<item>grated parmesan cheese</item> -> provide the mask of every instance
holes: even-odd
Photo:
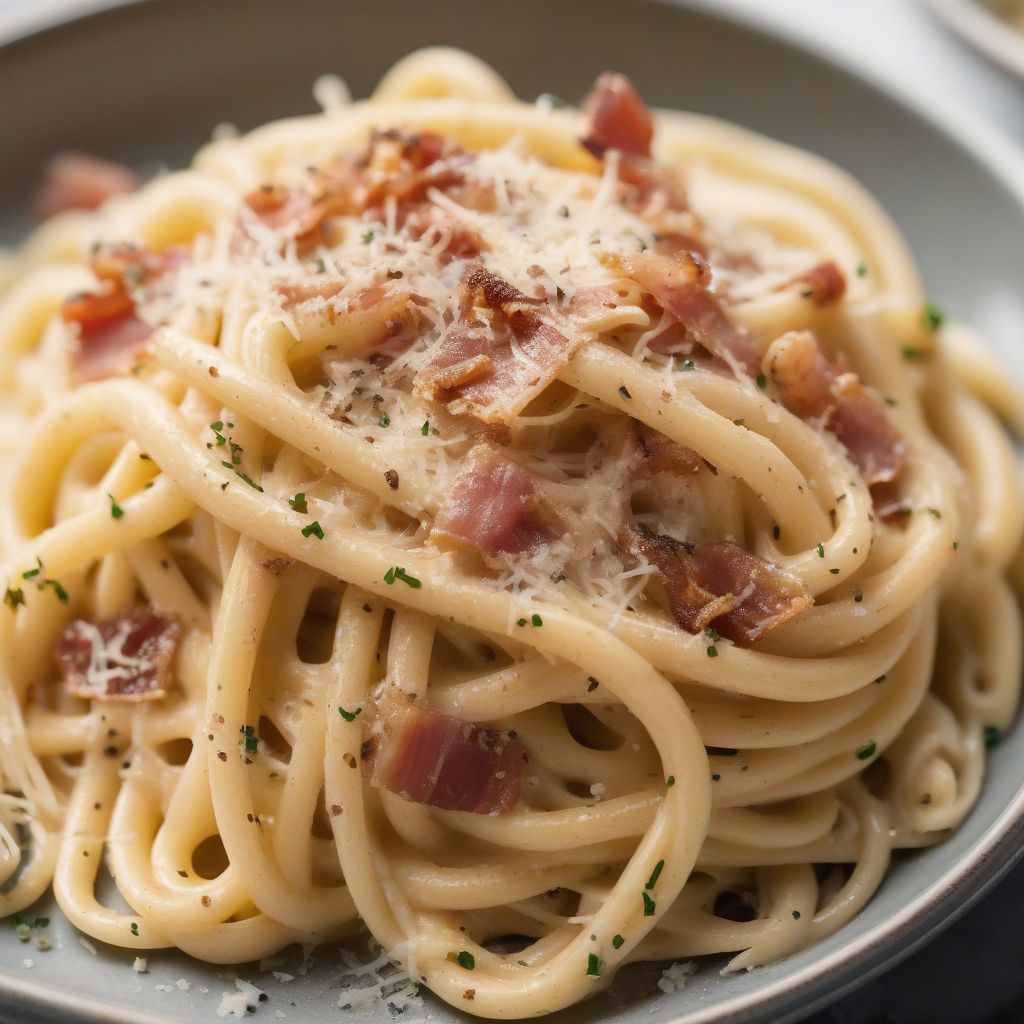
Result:
[[[658,987],[663,993],[670,994],[683,990],[690,975],[696,972],[698,968],[696,961],[676,962],[665,970],[658,982]]]

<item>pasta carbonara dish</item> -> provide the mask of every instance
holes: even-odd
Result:
[[[173,946],[212,963],[247,963],[294,943],[334,943],[366,929],[411,978],[461,1010],[484,1017],[528,1018],[574,1004],[605,987],[625,963],[718,955],[727,973],[777,960],[839,929],[870,900],[895,852],[942,841],[967,815],[982,785],[987,748],[1012,721],[1021,677],[1020,617],[1008,576],[1021,540],[1020,479],[1013,449],[996,416],[1013,417],[1017,398],[979,341],[925,300],[904,243],[872,199],[824,161],[700,115],[649,111],[624,75],[602,74],[580,110],[548,97],[520,103],[492,70],[458,51],[427,50],[401,61],[366,102],[351,102],[338,80],[317,86],[326,111],[211,142],[188,169],[134,188],[130,174],[74,153],[56,159],[39,202],[56,213],[25,244],[0,301],[0,722],[2,909],[18,914],[51,888],[65,916],[89,938],[139,952]],[[112,875],[124,907],[100,896]]]

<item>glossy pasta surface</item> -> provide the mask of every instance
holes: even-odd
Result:
[[[167,174],[90,212],[58,213],[28,239],[0,296],[0,647],[2,914],[20,913],[52,886],[63,912],[86,936],[137,951],[176,947],[206,961],[241,964],[297,943],[341,942],[367,929],[405,973],[460,1009],[489,1019],[553,1013],[599,992],[627,962],[730,954],[729,972],[777,960],[841,928],[873,895],[894,851],[939,843],[969,812],[983,783],[986,749],[1013,721],[1021,679],[1020,609],[1010,582],[1024,524],[1017,456],[1001,422],[1019,416],[1017,395],[976,337],[928,304],[903,241],[872,198],[823,160],[701,115],[656,111],[652,126],[623,78],[603,77],[584,111],[516,100],[493,71],[457,50],[414,53],[387,74],[370,100],[351,103],[337,82],[319,85],[326,112],[210,143],[189,170]],[[131,913],[104,906],[97,894],[108,871]],[[157,639],[129,651],[143,621]]]

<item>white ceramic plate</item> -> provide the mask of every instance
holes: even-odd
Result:
[[[1024,30],[1017,30],[995,14],[996,4],[986,0],[926,0],[927,5],[958,34],[990,59],[1018,76],[1024,79]]]
[[[419,45],[441,42],[464,46],[494,63],[524,97],[548,90],[578,100],[599,71],[612,66],[628,72],[651,103],[719,115],[821,153],[852,171],[882,200],[908,236],[935,302],[983,327],[1018,376],[1024,368],[1024,285],[1024,170],[1017,152],[971,120],[942,124],[938,116],[912,108],[852,72],[779,38],[714,13],[712,0],[697,5],[619,0],[449,0],[374,0],[373,4],[325,0],[149,0],[128,4],[26,36],[30,7],[21,8],[18,39],[0,48],[0,235],[13,239],[26,224],[20,213],[39,165],[52,149],[74,144],[150,167],[163,158],[177,166],[225,119],[247,128],[273,117],[312,109],[309,83],[325,70],[343,73],[356,94],[364,94],[391,61]],[[1016,729],[995,752],[980,802],[957,834],[938,847],[899,859],[874,900],[858,918],[827,940],[778,964],[722,979],[710,963],[679,994],[663,995],[654,987],[659,968],[630,968],[610,992],[552,1019],[553,1024],[757,1024],[794,1021],[900,960],[975,901],[1011,867],[1024,842],[1024,729]],[[166,952],[150,955],[148,975],[132,973],[133,954],[99,946],[93,954],[50,907],[31,912],[52,916],[55,949],[45,954],[19,944],[12,931],[0,931],[0,1016],[18,1023],[147,1024],[214,1021],[221,994],[235,988],[227,973]],[[256,1020],[325,1024],[343,1019],[378,1024],[392,1019],[383,1006],[359,1014],[337,1010],[342,971],[336,951],[323,951],[309,975],[283,984],[251,964],[237,973],[268,991]],[[428,999],[423,1013],[439,1024],[465,1018]],[[72,6],[74,0],[49,0],[38,17]]]

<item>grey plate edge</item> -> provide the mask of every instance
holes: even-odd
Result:
[[[751,994],[735,996],[726,1003],[672,1018],[680,1024],[747,1024],[751,1012],[777,1011],[772,1024],[790,1024],[833,1002],[903,961],[930,939],[947,928],[991,890],[1024,855],[1024,781],[1015,796],[958,865],[937,877],[926,889],[878,927],[814,963]],[[796,24],[781,25],[759,10],[723,10],[715,0],[652,0],[662,6],[696,9],[724,23],[747,29],[800,50],[866,86],[945,136],[952,144],[964,150],[996,180],[1024,212],[1024,148],[966,105],[945,98],[941,107],[922,93],[870,71],[837,45],[822,41]],[[0,997],[15,1000],[18,1010],[31,1015],[18,1018],[17,1024],[33,1024],[60,1020],[61,1024],[178,1024],[177,1018],[122,1006],[34,983],[3,970],[0,974]],[[0,16],[0,53],[32,37],[90,17],[151,2],[147,0],[41,0],[37,4]],[[828,989],[808,1000],[801,993],[828,976]]]

